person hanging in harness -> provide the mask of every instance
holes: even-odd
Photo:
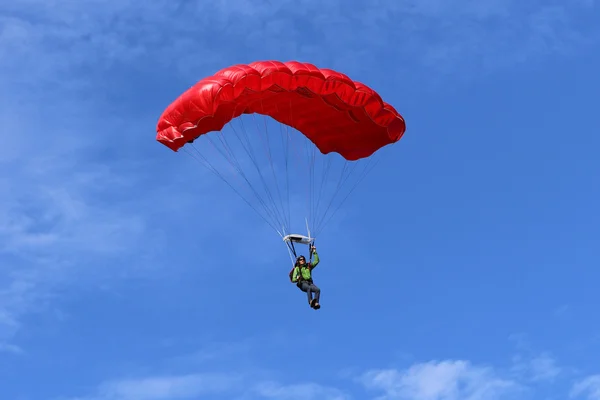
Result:
[[[312,261],[307,264],[305,257],[302,255],[298,257],[294,266],[290,272],[289,275],[291,282],[296,283],[296,286],[302,291],[307,293],[309,306],[316,310],[320,308],[319,300],[320,296],[320,290],[314,283],[312,277],[312,271],[318,264],[320,260],[314,245],[311,245],[310,250],[312,257]]]

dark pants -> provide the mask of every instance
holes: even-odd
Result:
[[[307,293],[309,303],[313,299],[312,295],[314,292],[314,298],[318,304],[320,296],[320,290],[314,283],[306,281],[302,281],[297,285],[302,291]]]

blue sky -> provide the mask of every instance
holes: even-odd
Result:
[[[599,9],[594,0],[519,2],[515,0],[391,1],[235,0],[215,2],[173,2],[21,0],[0,4],[0,188],[0,397],[4,400],[136,400],[222,399],[411,400],[600,399],[600,324],[598,320],[599,177],[597,101],[600,92]],[[307,307],[304,294],[288,282],[289,259],[283,242],[230,189],[184,154],[172,152],[155,141],[155,124],[164,107],[196,81],[225,66],[265,59],[299,60],[342,71],[374,88],[406,118],[408,132],[398,144],[387,148],[380,164],[360,185],[316,242],[322,261],[314,276],[322,291],[322,309],[316,312]]]

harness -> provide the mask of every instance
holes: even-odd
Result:
[[[292,282],[293,272],[297,266],[299,270],[298,275],[298,280],[295,284],[299,287],[301,287],[302,282],[307,282],[311,284],[313,283],[312,276],[311,274],[311,278],[307,280],[303,278],[302,273],[301,271],[303,267],[299,267],[298,260],[296,260],[296,262],[289,274],[290,280]],[[312,251],[309,251],[309,258],[308,262],[305,262],[305,264],[304,268],[309,268],[309,272],[310,271],[310,267],[312,263]]]

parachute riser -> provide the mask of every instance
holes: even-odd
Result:
[[[312,247],[314,244],[314,238],[311,238],[310,230],[307,217],[305,219],[307,232],[308,238],[310,238],[312,239],[308,245],[309,247],[309,262],[312,262]]]

